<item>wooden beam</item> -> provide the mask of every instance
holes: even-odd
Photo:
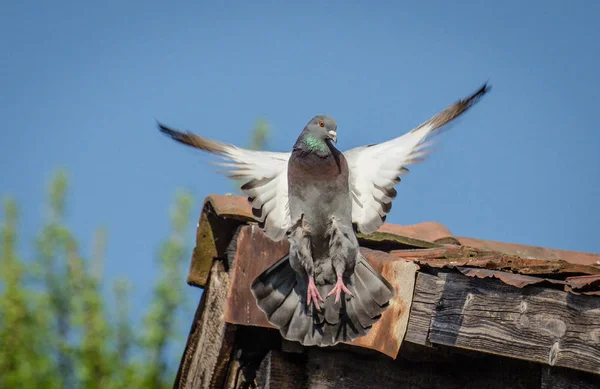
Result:
[[[433,314],[435,311],[435,306],[439,300],[443,289],[444,281],[436,276],[423,273],[417,273],[417,276],[407,330],[404,340],[410,342],[421,345],[430,346],[429,336]]]
[[[233,346],[235,339],[235,326],[227,325],[223,320],[223,316],[229,282],[229,277],[220,261],[214,261],[202,298],[195,315],[185,349],[174,384],[174,389],[198,389],[222,387],[226,376]]]
[[[493,389],[516,388],[540,388],[540,368],[536,365],[518,361],[505,360],[501,363],[495,358],[467,359],[468,364],[464,364],[464,359],[457,358],[447,363],[414,362],[401,360],[395,361],[380,354],[369,353],[365,355],[319,348],[308,348],[304,354],[287,353],[272,349],[264,359],[257,374],[258,387],[265,389],[334,388],[356,389],[373,388],[383,389],[394,388]]]
[[[202,213],[198,222],[196,234],[196,245],[194,248],[187,279],[189,285],[201,287],[205,286],[214,260],[219,259],[227,264],[227,248],[242,221],[235,218],[228,218],[221,215],[216,211],[209,197],[205,202]]]
[[[545,367],[542,369],[541,382],[541,389],[596,389],[600,388],[600,376],[573,370],[553,367]]]
[[[580,295],[534,286],[521,289],[507,285],[498,280],[473,278],[456,273],[441,273],[437,276],[418,273],[412,310],[406,340],[421,344],[440,344],[542,363],[552,366],[560,366],[600,374],[600,301],[597,297]]]

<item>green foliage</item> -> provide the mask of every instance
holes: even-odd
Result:
[[[27,289],[30,275],[22,259],[17,256],[17,225],[18,215],[17,206],[14,200],[8,198],[4,203],[4,216],[1,229],[0,270],[0,388],[33,388],[37,387],[58,388],[59,384],[58,376],[54,373],[56,366],[49,353],[51,345],[41,332],[48,329],[46,322],[47,318],[43,310],[43,299],[41,295]]]
[[[177,346],[176,353],[183,351],[184,334],[177,334],[177,320],[184,307],[184,264],[189,258],[189,241],[188,236],[192,198],[188,192],[178,192],[170,212],[171,232],[158,252],[157,261],[160,275],[153,288],[153,299],[144,317],[143,325],[134,331],[130,316],[129,292],[132,286],[127,279],[119,279],[112,284],[113,304],[109,304],[104,293],[103,264],[107,233],[103,228],[97,229],[91,255],[85,258],[78,241],[66,224],[68,178],[65,171],[59,170],[51,181],[47,196],[45,220],[35,240],[34,257],[26,259],[18,254],[18,207],[14,199],[5,199],[0,221],[0,389],[64,389],[122,389],[129,388],[162,389],[171,387],[179,355],[172,355],[173,346]],[[262,120],[257,122],[248,147],[254,149],[264,149],[270,130],[266,122]]]
[[[268,122],[264,119],[259,119],[256,123],[251,135],[249,148],[253,150],[262,150],[266,149],[268,139],[271,133],[271,128]]]
[[[192,204],[192,200],[189,194],[181,192],[176,195],[175,205],[171,211],[171,219],[172,233],[168,240],[162,246],[158,259],[161,276],[154,288],[154,299],[145,320],[146,330],[143,337],[145,369],[142,381],[144,388],[153,389],[168,387],[172,377],[167,375],[167,365],[164,354],[168,341],[177,335],[173,330],[177,327],[175,321],[177,310],[184,302],[182,289],[177,285],[185,285],[180,266],[188,259],[185,248],[185,233],[188,227],[189,215]]]
[[[184,283],[182,265],[189,257],[186,246],[192,200],[189,193],[178,192],[171,211],[172,231],[159,253],[158,260],[161,274],[154,287],[154,298],[146,316],[145,326],[138,339],[134,333],[129,315],[128,292],[130,288],[128,281],[120,279],[113,284],[115,298],[114,311],[109,310],[102,291],[102,270],[106,232],[100,228],[96,234],[93,252],[89,260],[83,257],[78,242],[65,223],[68,183],[67,174],[60,170],[52,179],[47,202],[47,218],[36,239],[36,254],[34,260],[25,260],[17,255],[17,229],[18,215],[16,202],[8,198],[4,203],[0,242],[0,388],[80,388],[84,389],[109,388],[170,388],[174,375],[173,364],[168,364],[166,351],[176,337],[176,317],[184,302]],[[170,356],[172,360],[178,360],[178,356]]]
[[[249,142],[247,147],[252,150],[264,150],[267,148],[268,140],[271,135],[272,130],[267,120],[261,118],[256,121],[254,129],[252,131]],[[234,186],[239,193],[240,188],[245,182],[240,180],[236,180]]]

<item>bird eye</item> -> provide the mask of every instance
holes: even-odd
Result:
[[[319,125],[320,127],[324,127],[325,125],[324,121],[320,120],[322,121],[319,121]]]

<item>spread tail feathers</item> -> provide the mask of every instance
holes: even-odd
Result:
[[[308,309],[306,304],[307,282],[293,270],[286,255],[254,280],[251,289],[259,307],[266,315],[269,322],[279,329],[283,337],[289,340],[298,341],[306,346],[316,345],[321,347],[334,345],[340,342],[346,342],[365,335],[389,305],[389,300],[395,295],[393,287],[360,255],[356,264],[355,271],[349,278],[347,285],[354,296],[344,296],[339,303],[334,304],[334,296],[327,297],[320,312],[313,309]],[[334,285],[317,286],[321,295],[325,297]]]

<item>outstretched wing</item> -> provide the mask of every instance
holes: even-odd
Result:
[[[229,161],[215,164],[229,169],[221,172],[227,174],[230,178],[245,181],[241,188],[243,192],[247,195],[252,206],[253,215],[267,236],[273,240],[278,241],[282,239],[290,225],[290,219],[288,201],[287,167],[290,153],[285,153],[249,150],[204,138],[189,132],[181,132],[170,128],[158,122],[158,127],[162,132],[178,142],[219,155]]]
[[[400,182],[400,176],[408,172],[407,165],[413,164],[423,161],[428,153],[432,151],[429,147],[432,142],[425,142],[428,138],[439,133],[442,127],[472,107],[489,89],[490,89],[485,83],[480,89],[467,98],[457,102],[411,131],[397,138],[378,144],[354,148],[343,153],[347,160],[350,172],[349,181],[352,198],[352,219],[361,233],[370,233],[376,231],[384,222],[387,214],[391,210],[392,202],[397,193],[394,186]]]

